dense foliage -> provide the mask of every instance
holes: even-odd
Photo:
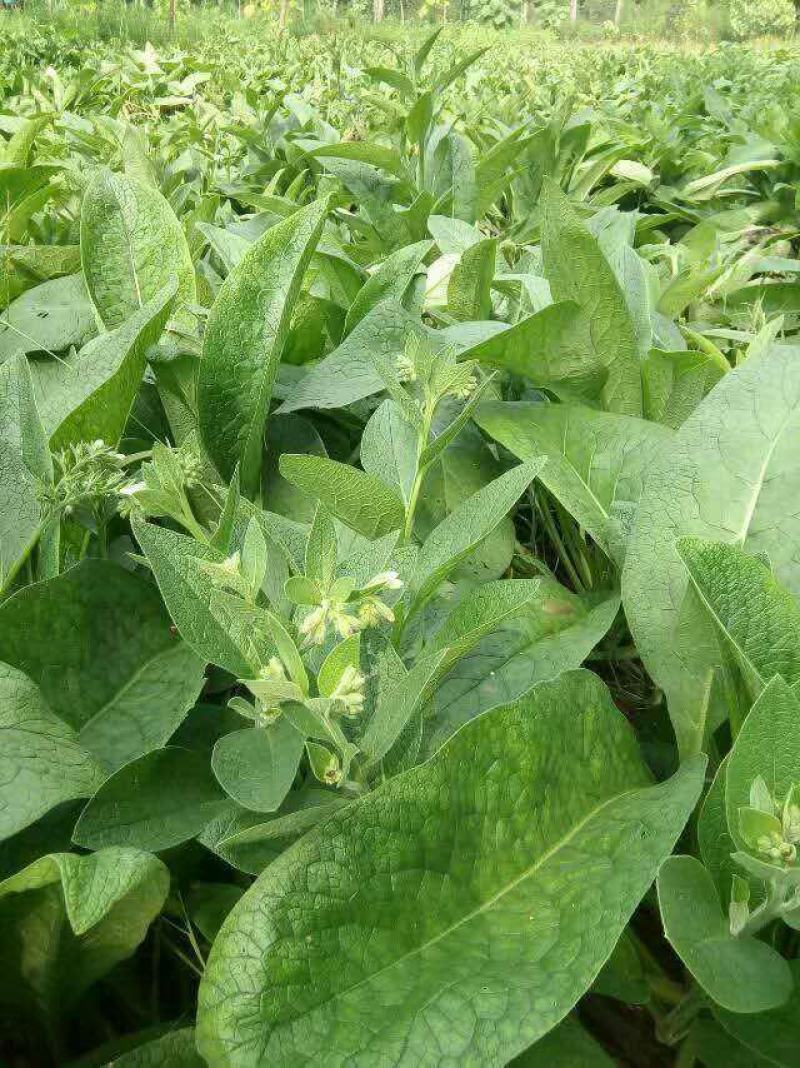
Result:
[[[800,534],[797,507],[800,437],[797,60],[794,53],[729,47],[705,54],[528,43],[463,30],[399,48],[389,39],[284,37],[229,28],[188,51],[75,40],[10,24],[0,51],[0,909],[2,1052],[10,1065],[245,1068],[305,1065],[752,1066],[797,1064],[800,904]]]

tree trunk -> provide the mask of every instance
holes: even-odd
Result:
[[[289,10],[290,0],[281,0],[279,16],[279,28],[282,33],[287,27]]]
[[[174,32],[176,24],[176,0],[169,0],[169,22],[170,30]]]
[[[384,0],[373,0],[373,14],[374,22],[377,23],[383,21],[385,9]]]
[[[570,21],[573,25],[577,22],[578,8],[578,0],[570,0]]]
[[[624,0],[616,0],[616,4],[614,18],[614,23],[616,26],[620,26],[622,20],[624,9]]]

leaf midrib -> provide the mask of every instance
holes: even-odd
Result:
[[[498,904],[504,897],[533,876],[541,869],[607,807],[636,792],[642,787],[626,790],[612,796],[593,808],[531,865],[483,903],[431,938],[345,989],[336,991],[304,1013],[288,1021],[282,1021],[281,1026],[317,1012],[325,1006],[349,995],[377,979],[384,974],[423,953]],[[276,1032],[277,1027],[271,1027],[267,1037]]]

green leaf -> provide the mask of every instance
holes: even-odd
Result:
[[[766,552],[778,579],[792,594],[800,593],[800,563],[795,546],[800,536],[800,517],[788,514],[784,503],[795,495],[795,472],[800,464],[800,365],[792,348],[779,346],[751,358],[723,378],[676,433],[673,446],[653,466],[641,498],[623,573],[623,598],[630,629],[649,674],[664,691],[682,754],[700,750],[709,720],[714,724],[726,716],[728,701],[714,709],[715,683],[722,669],[722,653],[714,628],[701,604],[676,547],[677,537],[691,534],[742,546],[748,553]]]
[[[213,947],[199,994],[198,1049],[215,1066],[285,1065],[336,1058],[414,1066],[421,1056],[478,1064],[506,1062],[550,1030],[574,1005],[609,955],[627,921],[683,827],[702,786],[703,760],[694,761],[666,783],[650,787],[630,729],[600,681],[578,672],[540,686],[517,704],[497,709],[466,726],[429,762],[395,778],[357,803],[336,813],[270,865],[228,918]],[[247,968],[231,966],[246,953]],[[431,1028],[444,1012],[447,1026]],[[391,1006],[392,1027],[386,1027],[387,1006]]]
[[[573,300],[582,308],[588,317],[593,350],[609,373],[602,394],[604,408],[624,415],[641,416],[643,410],[641,377],[636,330],[618,281],[598,242],[554,181],[547,179],[543,183],[540,204],[542,215],[542,250],[545,272],[555,301]]]
[[[12,300],[31,288],[43,282],[80,272],[80,251],[77,245],[0,245],[0,259],[3,269],[0,273],[0,309],[5,308]]]
[[[748,1053],[765,1059],[772,1068],[792,1068],[796,1062],[798,1046],[800,1042],[800,961],[794,960],[787,963],[794,979],[793,993],[784,1005],[763,1013],[743,1015],[715,1008],[715,1016],[727,1032],[740,1042]],[[753,1068],[761,1068],[760,1062]]]
[[[738,848],[753,852],[752,848],[745,840],[740,830],[739,809],[751,805],[750,792],[752,784],[759,778],[763,779],[772,797],[781,806],[795,783],[800,783],[800,733],[797,728],[800,718],[800,701],[789,685],[777,675],[765,687],[742,725],[728,759],[725,777],[725,806],[729,831]]]
[[[711,785],[703,801],[698,819],[697,834],[701,857],[704,865],[714,880],[717,891],[724,906],[728,905],[733,875],[739,871],[731,856],[736,851],[736,845],[729,832],[726,811],[725,796],[727,763],[729,758],[727,755],[718,768]]]
[[[642,363],[643,403],[645,418],[676,429],[687,419],[706,395],[723,376],[725,372],[713,358],[702,352],[689,350],[670,352],[653,349]]]
[[[379,478],[351,466],[324,457],[284,454],[278,463],[283,476],[310,496],[315,497],[322,502],[331,514],[352,529],[370,539],[380,538],[403,525],[405,517],[405,508],[402,500],[393,488],[387,485]]]
[[[409,502],[417,469],[417,432],[404,418],[401,410],[395,401],[387,398],[374,412],[364,428],[360,448],[360,460],[365,471],[399,492],[405,505]]]
[[[0,316],[0,365],[18,354],[41,353],[59,353],[73,346],[80,347],[97,333],[94,310],[81,274],[73,274],[45,282],[29,290],[12,302]]]
[[[22,355],[0,366],[0,592],[8,587],[28,557],[40,535],[45,519],[39,500],[39,485],[52,482],[52,463],[35,401],[28,364]]]
[[[486,710],[519,698],[538,683],[579,667],[610,628],[619,610],[619,595],[580,597],[551,579],[542,578],[535,597],[520,615],[502,624],[496,632],[482,639],[474,649],[455,664],[441,683],[432,702],[426,728],[425,753],[431,754],[464,724]]]
[[[93,339],[77,352],[57,363],[31,364],[44,426],[51,437],[51,447],[55,452],[77,442],[100,439],[115,447],[122,436],[145,370],[147,348],[158,340],[166,324],[176,291],[175,281],[158,294],[118,328]]]
[[[774,1062],[765,1060],[737,1041],[713,1019],[707,1016],[701,1016],[694,1023],[689,1035],[692,1050],[701,1058],[706,1068],[775,1068]],[[755,1018],[750,1015],[739,1016],[744,1020]]]
[[[24,588],[0,607],[0,659],[26,673],[41,688],[44,699],[56,714],[79,733],[80,743],[110,770],[165,744],[194,703],[204,683],[204,663],[170,631],[171,622],[152,583],[118,565],[89,558],[58,577]]]
[[[460,355],[461,359],[477,360],[486,366],[528,378],[536,387],[549,390],[565,401],[579,401],[596,404],[606,378],[606,369],[592,348],[588,318],[572,300],[552,304],[464,350]]]
[[[385,385],[376,365],[373,353],[378,352],[388,361],[396,361],[403,353],[409,331],[420,335],[424,332],[417,317],[413,316],[397,302],[388,300],[379,304],[364,317],[334,351],[318,363],[310,367],[299,381],[290,388],[278,412],[286,413],[305,408],[325,409],[342,407],[382,391]]]
[[[404,247],[388,256],[373,274],[366,281],[348,310],[345,322],[345,334],[349,334],[357,324],[380,303],[386,300],[395,300],[403,305],[410,286],[421,269],[422,261],[432,247],[432,241],[422,241]]]
[[[575,1016],[568,1016],[556,1027],[525,1052],[510,1062],[510,1068],[614,1068],[615,1063],[598,1042],[585,1030]]]
[[[203,661],[216,663],[241,679],[258,670],[259,664],[250,662],[227,619],[215,607],[215,586],[210,576],[201,566],[204,561],[221,564],[225,558],[222,552],[179,533],[136,519],[132,522],[133,532],[152,570],[165,604],[183,639]]]
[[[106,1068],[204,1068],[204,1063],[196,1051],[194,1031],[192,1028],[183,1028],[169,1032],[115,1057]]]
[[[120,326],[160,293],[177,282],[176,307],[180,307],[196,301],[195,273],[184,231],[168,202],[156,188],[139,180],[104,169],[99,172],[86,190],[80,216],[80,240],[82,264],[87,287],[101,320],[108,329]]]
[[[497,242],[495,238],[485,238],[463,252],[449,280],[447,290],[447,305],[449,313],[458,321],[482,320],[489,319],[492,311],[491,286],[495,273]]]
[[[196,836],[219,813],[225,797],[210,772],[205,754],[176,747],[168,747],[150,753],[127,764],[113,774],[90,800],[76,824],[73,839],[76,844],[95,850],[113,846],[138,848],[155,852],[173,847]]]
[[[137,850],[113,848],[85,856],[64,853],[44,856],[0,885],[0,935],[4,949],[4,966],[0,983],[0,1003],[4,1011],[26,1023],[32,1011],[52,1021],[62,1016],[65,1021],[87,988],[135,951],[163,906],[169,887],[169,872],[157,858]]]
[[[226,734],[215,745],[212,757],[212,769],[219,783],[230,797],[247,808],[259,812],[275,812],[283,802],[296,776],[304,748],[304,738],[285,717],[279,716],[273,723]]]
[[[666,936],[698,983],[716,1003],[735,1013],[755,1013],[781,1005],[787,1000],[792,990],[792,976],[786,961],[770,946],[750,936],[732,936],[711,877],[699,861],[689,856],[672,856],[664,861],[658,875],[658,897]]]
[[[258,484],[263,451],[262,439],[277,369],[291,323],[291,316],[312,254],[323,229],[329,202],[320,200],[266,231],[248,250],[222,286],[207,320],[198,384],[198,404],[200,428],[208,453],[226,479],[231,477],[234,468],[239,462],[243,492],[252,496]]]
[[[20,671],[0,663],[0,839],[5,839],[23,829],[62,802],[91,796],[106,777],[104,772],[80,744],[76,733],[53,713],[44,700],[38,687]]]
[[[657,457],[671,446],[673,434],[667,429],[642,420],[570,404],[535,404],[520,402],[481,405],[475,418],[481,428],[522,460],[544,457],[547,461],[539,477],[565,508],[619,566],[623,563],[628,535],[649,468]]]
[[[756,695],[773,675],[780,675],[791,684],[800,680],[800,606],[795,598],[776,580],[767,564],[734,545],[689,536],[678,539],[677,548],[703,604],[723,639],[730,647],[749,687]]]
[[[408,601],[413,610],[418,610],[433,594],[446,576],[497,527],[541,469],[543,462],[538,460],[521,464],[499,476],[456,507],[426,538],[420,551],[413,576],[408,589]]]

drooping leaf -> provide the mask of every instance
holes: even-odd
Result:
[[[402,304],[408,290],[421,267],[421,263],[431,247],[431,241],[423,241],[409,245],[390,255],[367,280],[348,310],[345,325],[345,334],[349,334],[358,323],[380,303],[386,300],[394,300]]]
[[[374,412],[365,426],[361,441],[360,456],[364,470],[399,492],[405,505],[409,502],[417,469],[417,432],[405,419],[397,403],[388,398]]]
[[[145,370],[147,348],[158,340],[166,323],[176,291],[174,280],[172,284],[146,304],[118,328],[93,339],[77,352],[59,362],[33,363],[32,369],[42,421],[51,439],[51,448],[56,451],[81,441],[101,440],[115,447],[123,433]]]
[[[569,1010],[594,978],[665,855],[669,852],[699,794],[704,762],[695,760],[669,782],[650,787],[628,727],[599,681],[582,672],[542,685],[517,704],[497,709],[467,726],[430,762],[395,778],[356,805],[348,806],[271,864],[226,920],[213,948],[199,994],[198,1049],[214,1065],[288,1065],[302,1059],[364,1057],[410,1066],[431,1055],[478,1063],[507,1061],[549,1031]],[[233,969],[246,947],[247,967]],[[446,1010],[447,1026],[430,1029]]]
[[[539,477],[566,509],[619,566],[624,560],[626,542],[648,470],[661,453],[671,447],[672,435],[669,430],[643,420],[571,404],[494,403],[481,406],[475,418],[481,428],[524,461],[543,456],[547,460]]]
[[[87,988],[135,951],[164,903],[169,887],[169,873],[159,859],[135,849],[107,849],[85,857],[66,853],[44,856],[0,884],[0,932],[4,949],[4,966],[0,982],[0,1001],[5,1019],[14,1018],[20,1030],[51,1025],[60,1018],[66,1019]]]
[[[791,996],[783,1006],[762,1013],[752,1014],[741,1014],[716,1008],[714,1013],[716,1018],[730,1035],[740,1042],[746,1051],[756,1057],[763,1057],[772,1068],[791,1068],[796,1060],[800,1031],[800,961],[788,961],[794,984]],[[759,1061],[755,1068],[762,1068]]]

